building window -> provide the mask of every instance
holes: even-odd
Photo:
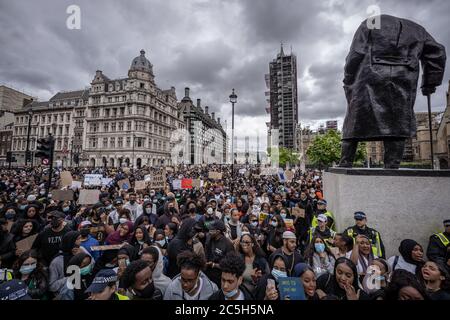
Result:
[[[131,121],[127,121],[127,130],[130,131],[131,131],[132,126],[132,122]]]
[[[71,115],[70,114],[66,114],[66,121],[69,122],[70,122]]]
[[[127,137],[126,140],[126,147],[130,147],[131,143],[131,141],[130,137]]]
[[[115,139],[113,136],[110,140],[110,148],[115,148]]]
[[[104,131],[104,132],[108,132],[109,130],[109,123],[104,123],[103,127]]]
[[[114,132],[116,131],[116,123],[114,122],[112,123],[111,124],[111,131]]]
[[[108,138],[103,138],[103,148],[107,148],[108,144]]]
[[[105,117],[109,117],[110,115],[110,109],[105,109]]]
[[[118,140],[118,148],[122,148],[123,146],[123,137],[119,137]]]
[[[123,122],[119,122],[119,126],[118,127],[120,132],[124,130],[124,123]]]

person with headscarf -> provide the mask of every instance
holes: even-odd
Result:
[[[89,296],[89,294],[85,292],[91,284],[95,274],[92,273],[93,261],[92,257],[88,254],[84,252],[80,252],[72,257],[69,261],[68,266],[74,266],[79,267],[80,273],[80,287],[70,290],[70,296],[69,300],[86,300]]]
[[[178,232],[176,237],[170,242],[167,248],[168,264],[168,269],[166,275],[171,278],[175,276],[180,272],[180,268],[177,264],[177,258],[178,254],[186,250],[193,251],[193,239],[195,235],[194,227],[196,223],[196,219],[189,218],[184,220]]]
[[[288,268],[288,263],[287,259],[284,255],[280,254],[275,254],[270,257],[269,265],[270,273],[262,276],[259,280],[256,286],[254,293],[255,300],[279,300],[279,293],[278,284],[280,279],[288,276],[287,272]]]
[[[129,240],[131,237],[133,230],[133,223],[127,220],[122,222],[117,229],[117,230],[108,235],[105,241],[105,244],[110,245],[117,245]]]
[[[84,248],[80,247],[81,241],[81,234],[77,231],[70,231],[64,235],[61,241],[60,251],[58,255],[54,258],[50,264],[49,269],[49,290],[56,294],[60,293],[61,289],[65,286],[67,279],[66,274],[70,259],[75,255],[81,252],[87,253]]]
[[[306,263],[298,263],[294,268],[293,277],[299,277],[302,283],[306,299],[309,300],[318,300],[320,299],[316,291],[317,287],[316,276],[314,270]]]
[[[138,257],[139,256],[140,257],[142,253],[143,249],[151,245],[151,240],[149,234],[147,230],[144,226],[137,226],[134,231],[133,235],[129,243],[135,248]]]
[[[368,299],[368,295],[360,288],[358,277],[357,267],[349,258],[342,257],[337,259],[335,265],[333,274],[327,273],[320,276],[317,280],[317,287],[321,290],[317,292],[321,299],[325,299],[325,296],[332,297],[338,300],[364,300]]]
[[[409,239],[405,239],[400,243],[399,250],[400,256],[393,256],[388,259],[388,263],[392,272],[398,269],[403,269],[411,273],[416,274],[417,268],[422,266],[424,262],[423,258],[424,252],[422,246],[414,240]]]

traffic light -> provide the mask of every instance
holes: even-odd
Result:
[[[38,143],[37,150],[39,150],[35,153],[35,157],[40,158],[41,158],[43,164],[49,164],[53,157],[54,144],[54,140],[53,137],[49,136],[50,137],[38,139],[37,142]]]

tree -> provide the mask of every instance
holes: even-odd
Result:
[[[333,162],[337,163],[340,159],[341,155],[341,134],[335,130],[328,130],[325,134],[317,136],[309,147],[307,151],[307,155],[312,163],[319,166],[331,166]],[[362,161],[366,160],[366,150],[365,143],[359,143],[357,151],[355,157],[355,162]]]
[[[295,152],[295,150],[289,149],[284,147],[280,147],[279,149],[278,147],[279,157],[279,165],[281,166],[285,166],[288,162],[290,165],[294,165],[299,163],[298,153]],[[271,154],[272,149],[268,147],[268,154],[270,158]]]

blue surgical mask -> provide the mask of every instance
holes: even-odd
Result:
[[[272,269],[271,273],[272,275],[275,279],[277,281],[280,279],[278,278],[283,278],[287,277],[287,273],[285,271],[281,271],[276,269]]]
[[[67,212],[71,209],[69,207],[65,207],[62,209],[63,212]]]
[[[20,271],[21,274],[25,274],[26,275],[31,273],[35,270],[37,265],[35,264],[37,263],[30,265],[25,265],[21,266]]]
[[[28,206],[26,205],[21,205],[19,206],[20,210],[26,210],[24,209]]]
[[[162,247],[164,247],[165,243],[166,245],[166,240],[164,239],[162,240],[158,240],[154,242],[158,244]]]
[[[284,213],[282,213],[280,214],[283,219],[285,219],[287,215]]]
[[[91,264],[88,265],[80,269],[80,275],[82,275],[82,276],[90,274],[91,272],[92,267]]]
[[[235,296],[236,295],[237,295],[239,289],[238,288],[234,289],[234,290],[230,292],[226,292],[222,290],[223,293],[226,298],[229,299]]]
[[[325,244],[323,243],[315,243],[314,246],[317,253],[323,253],[325,250]]]
[[[271,221],[271,225],[274,227],[277,227],[277,222]]]
[[[258,226],[258,222],[256,220],[255,222],[251,222],[251,226],[256,227]]]
[[[377,277],[376,275],[375,280],[380,281],[384,281],[385,280],[385,276],[381,275],[378,276]]]
[[[9,212],[5,214],[5,218],[8,220],[10,220],[14,219],[15,215],[15,213],[13,212]]]

